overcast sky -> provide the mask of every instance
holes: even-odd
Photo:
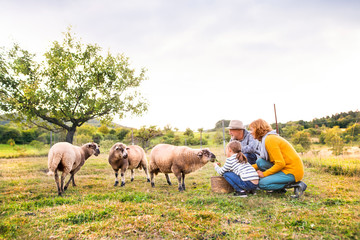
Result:
[[[24,1],[14,0],[0,0],[0,46],[10,47],[13,42],[19,43],[21,47],[39,55],[47,51],[53,41],[63,39],[62,33],[70,26],[83,43],[95,43],[114,54],[123,53],[130,58],[132,66],[137,69],[144,67],[148,69],[147,75],[149,79],[142,85],[141,91],[149,103],[149,111],[139,118],[114,119],[117,123],[131,127],[156,125],[162,127],[168,124],[181,130],[202,128],[207,129],[213,128],[219,119],[240,119],[246,124],[261,117],[270,123],[275,122],[274,107],[276,103],[278,122],[309,120],[351,110],[355,111],[359,109],[360,73],[360,1],[334,0],[315,1],[279,0],[205,0],[201,1],[195,0],[133,0],[129,1],[101,0]]]

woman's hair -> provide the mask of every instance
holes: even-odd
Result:
[[[251,128],[253,132],[254,136],[254,138],[260,141],[261,141],[263,136],[264,136],[269,132],[273,130],[271,126],[264,120],[263,119],[260,119],[256,120],[251,123],[250,122],[249,128]]]
[[[246,157],[241,151],[241,143],[238,141],[233,141],[227,144],[227,148],[231,149],[233,152],[237,154],[236,157],[238,159],[239,163],[246,163],[248,162]]]

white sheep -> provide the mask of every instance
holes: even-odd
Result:
[[[167,181],[170,186],[171,182],[168,173],[173,173],[177,178],[179,183],[178,188],[179,191],[185,191],[185,182],[184,184],[185,175],[195,171],[202,167],[210,161],[213,162],[215,161],[216,157],[209,149],[192,149],[188,147],[184,146],[175,146],[167,144],[158,144],[152,149],[150,157],[149,167],[151,182],[152,187],[155,187],[154,178],[154,174],[158,174],[160,172],[164,173]]]
[[[71,180],[74,187],[76,186],[74,176],[80,169],[84,164],[87,159],[92,155],[98,156],[100,154],[99,147],[96,143],[87,143],[80,147],[71,144],[66,142],[60,142],[53,145],[50,150],[48,154],[48,166],[49,170],[48,175],[54,175],[58,191],[58,195],[61,196],[62,194],[67,188]],[[70,172],[71,176],[69,180],[65,186],[64,185],[65,178]],[[59,180],[58,171],[62,171],[61,180],[61,185],[59,184]]]
[[[131,169],[131,181],[135,180],[134,179],[134,169],[139,169],[143,168],[147,177],[147,181],[150,182],[148,171],[146,155],[144,151],[140,146],[134,145],[126,146],[125,144],[118,142],[113,145],[110,150],[108,159],[109,163],[112,167],[115,173],[115,182],[114,186],[117,186],[119,182],[118,177],[118,172],[121,168],[121,187],[125,185],[125,173],[127,169]]]

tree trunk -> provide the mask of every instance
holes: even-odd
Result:
[[[72,144],[73,142],[73,138],[76,131],[76,127],[72,127],[71,129],[67,131],[66,139],[66,143],[67,142]]]

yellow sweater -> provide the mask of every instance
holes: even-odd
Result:
[[[304,169],[302,161],[297,153],[290,143],[283,138],[277,135],[268,135],[265,140],[265,146],[269,156],[269,161],[275,164],[271,168],[263,172],[265,177],[271,175],[280,171],[284,172],[286,174],[293,174],[295,178],[296,182],[302,180],[304,173]],[[257,171],[259,167],[255,164],[253,166]]]

